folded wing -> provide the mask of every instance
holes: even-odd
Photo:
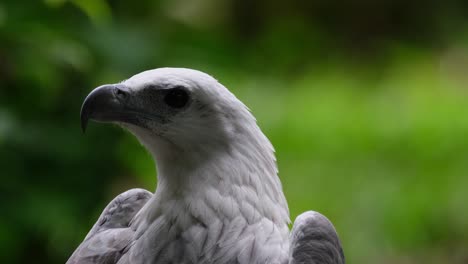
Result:
[[[308,211],[298,216],[295,221],[291,234],[291,247],[289,264],[303,264],[307,263],[312,264],[344,264],[345,262],[344,254],[342,248],[338,235],[332,223],[324,216],[318,212]]]
[[[107,264],[116,263],[125,252],[127,247],[132,243],[134,231],[129,226],[130,222],[137,213],[152,196],[154,194],[142,189],[132,189],[119,195],[111,201],[104,210],[96,223],[90,231],[84,240],[75,251],[66,264],[73,264],[82,263],[86,264],[101,263]]]

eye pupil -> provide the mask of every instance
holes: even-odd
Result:
[[[188,93],[183,89],[181,88],[173,88],[168,92],[164,98],[165,103],[171,107],[176,108],[180,108],[186,105],[188,101],[189,97]]]

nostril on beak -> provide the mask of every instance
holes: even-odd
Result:
[[[115,87],[115,95],[116,95],[118,99],[125,100],[128,96],[129,92],[128,91],[125,87]]]

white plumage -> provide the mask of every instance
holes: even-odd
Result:
[[[88,119],[104,122],[114,122],[129,130],[153,156],[157,165],[158,184],[154,195],[142,189],[133,189],[115,198],[104,211],[96,224],[67,263],[344,263],[340,244],[332,225],[320,225],[314,228],[295,228],[290,242],[288,225],[290,221],[288,208],[278,176],[273,147],[257,125],[255,119],[244,104],[211,76],[194,70],[171,68],[163,68],[140,73],[119,84],[102,86],[94,90],[85,100],[82,110],[82,124],[85,129]],[[324,227],[337,241],[330,244],[335,250],[325,250],[312,245],[318,238],[310,235]],[[301,252],[316,251],[323,261],[303,258]],[[305,216],[301,223],[319,223],[316,216]],[[325,262],[327,253],[338,254],[337,262]],[[294,255],[295,249],[300,249],[299,254]]]

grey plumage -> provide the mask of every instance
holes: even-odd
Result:
[[[76,264],[80,263],[87,264],[99,263],[106,264],[116,263],[126,251],[125,249],[130,245],[134,231],[129,227],[132,219],[143,206],[151,197],[152,193],[142,189],[131,189],[115,197],[106,207],[94,225],[81,244],[75,251],[68,261],[67,264]]]
[[[69,259],[68,264],[83,263],[127,264],[192,263],[249,263],[294,264],[304,263],[321,264],[344,264],[344,255],[336,232],[330,221],[318,213],[310,211],[298,217],[290,234],[288,227],[290,221],[288,208],[279,177],[273,147],[256,123],[255,119],[244,104],[211,76],[197,71],[187,69],[163,68],[140,73],[119,84],[101,86],[92,91],[83,104],[81,115],[82,127],[86,128],[88,120],[116,123],[130,131],[150,152],[158,165],[158,185],[154,194],[140,189],[133,189],[118,196],[107,206],[85,239]]]
[[[298,216],[295,221],[291,234],[290,264],[344,264],[345,260],[344,255],[340,241],[336,231],[332,223],[324,216],[318,212],[308,211]]]

